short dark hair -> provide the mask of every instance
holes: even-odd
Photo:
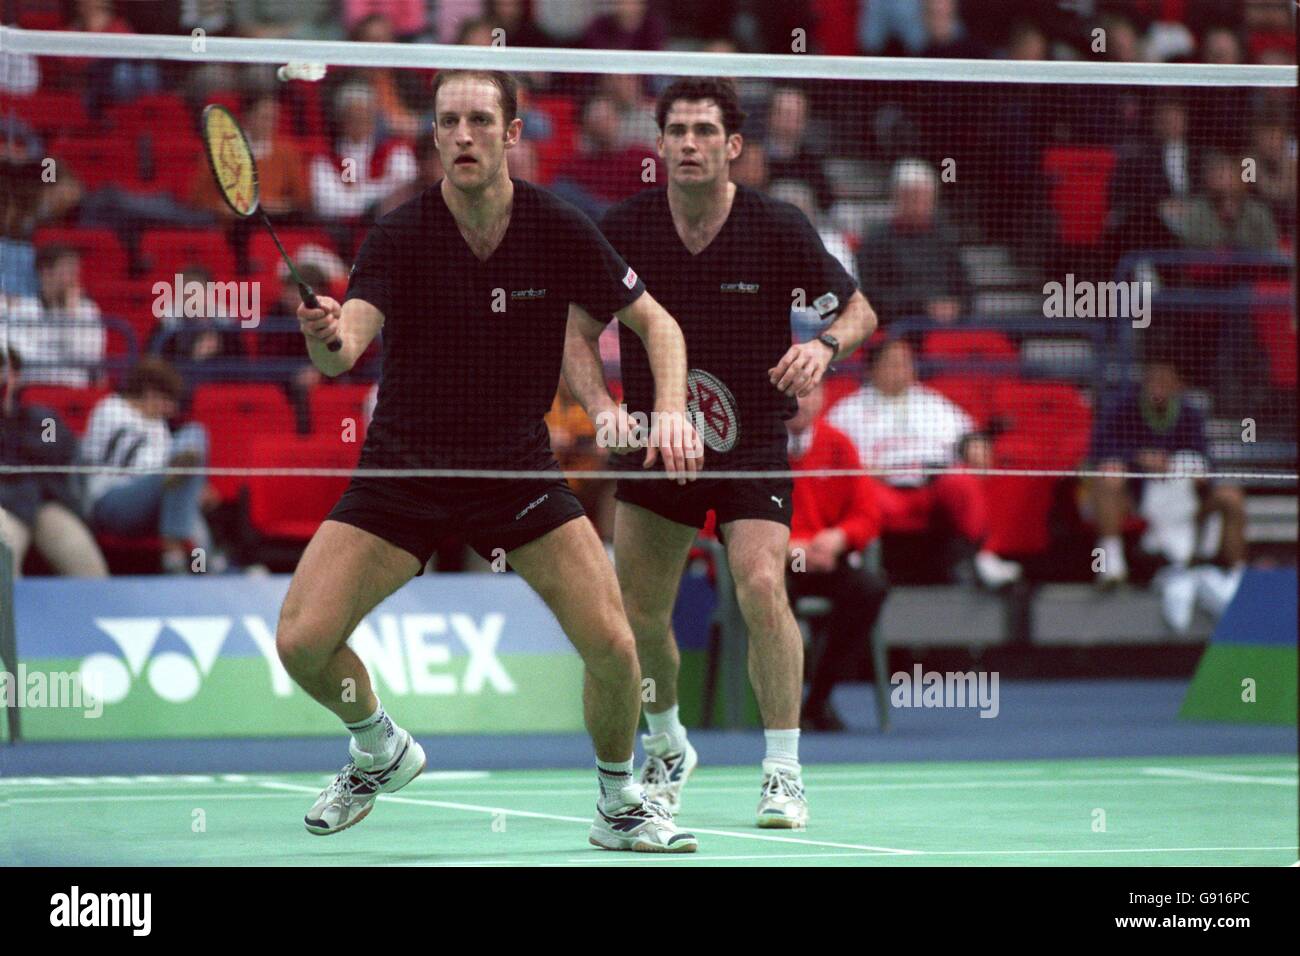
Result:
[[[158,392],[178,401],[183,397],[185,389],[183,379],[177,370],[166,360],[158,356],[147,355],[140,358],[128,374],[121,391],[124,396],[139,397],[149,391]]]
[[[658,97],[655,113],[657,124],[661,133],[664,129],[667,115],[675,103],[682,100],[690,101],[713,100],[721,111],[724,134],[729,135],[740,132],[746,115],[740,105],[739,98],[734,82],[726,77],[688,77],[674,81]]]
[[[60,243],[54,243],[42,246],[37,250],[35,257],[35,269],[39,273],[68,257],[80,259],[81,255],[79,250],[72,246]]]
[[[517,117],[518,107],[518,83],[512,75],[503,71],[471,70],[452,69],[439,71],[433,80],[432,93],[436,125],[436,105],[438,93],[441,87],[451,80],[468,77],[486,79],[492,82],[498,88],[500,105],[504,116],[504,125],[508,125]]]

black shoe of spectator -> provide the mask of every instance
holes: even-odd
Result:
[[[808,731],[823,732],[842,732],[846,730],[846,726],[829,703],[816,710],[805,710],[801,720],[801,728]]]

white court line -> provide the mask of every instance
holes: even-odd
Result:
[[[70,796],[62,796],[38,798],[6,798],[4,802],[8,805],[31,805],[132,802],[164,802],[208,800],[219,802],[230,800],[241,800],[285,797],[289,794],[235,793],[193,793],[189,794],[124,794],[90,795],[78,797]]]
[[[1151,776],[1173,778],[1182,778],[1199,781],[1231,783],[1248,783],[1295,787],[1299,784],[1296,778],[1264,777],[1191,770],[1175,768],[1142,767],[1140,773]]]
[[[381,794],[380,798],[386,801],[422,806],[541,819],[590,825],[590,818],[569,816],[522,810]],[[865,851],[888,854],[906,855],[915,852],[911,850],[771,835],[691,827],[691,833],[764,841]],[[299,792],[316,793],[313,788],[271,781],[258,784],[264,788]]]

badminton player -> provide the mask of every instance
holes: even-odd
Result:
[[[734,447],[710,456],[709,471],[787,471],[785,422],[834,360],[847,356],[875,329],[875,315],[849,275],[826,250],[810,223],[795,207],[729,181],[729,166],[742,152],[742,113],[731,81],[693,78],[673,82],[657,100],[658,151],[668,170],[668,185],[642,192],[608,211],[601,223],[606,239],[641,270],[641,278],[682,326],[691,365],[721,382],[738,408],[718,409],[717,389],[704,413],[737,430]],[[709,510],[715,512],[750,638],[749,671],[765,727],[766,747],[757,824],[766,827],[799,828],[807,824],[808,809],[797,757],[802,689],[802,641],[784,585],[793,488],[790,478],[702,479],[682,488],[666,480],[622,480],[616,489],[615,562],[644,677],[653,679],[657,695],[645,706],[649,730],[641,782],[674,813],[697,757],[678,718],[676,694],[679,654],[669,621],[688,551]],[[596,352],[572,338],[566,352],[566,380],[593,418],[613,408]],[[622,376],[628,412],[645,412],[654,402],[652,367],[641,344],[621,331]],[[791,347],[790,313],[799,291],[829,324],[819,339]]]
[[[348,370],[383,328],[383,370],[375,413],[359,462],[362,468],[491,469],[555,471],[553,476],[517,480],[356,475],[306,548],[286,596],[277,628],[277,648],[288,673],[351,731],[350,761],[308,811],[305,822],[312,834],[333,834],[364,819],[378,794],[398,791],[420,773],[426,761],[422,747],[386,713],[372,688],[365,666],[345,641],[367,612],[423,569],[441,535],[463,535],[485,559],[501,553],[548,605],[585,662],[585,722],[595,745],[600,795],[589,841],[609,849],[691,853],[698,845],[633,779],[632,756],[640,703],[640,677],[633,635],[623,612],[617,579],[594,529],[557,469],[544,420],[559,379],[568,323],[617,316],[644,344],[656,388],[655,405],[680,425],[661,429],[644,456],[684,482],[700,467],[685,418],[685,352],[680,329],[588,219],[546,191],[508,175],[507,155],[521,138],[514,79],[501,72],[443,71],[434,80],[435,133],[445,177],[377,222],[358,252],[343,305],[322,297],[321,308],[298,310],[313,364],[331,377]],[[344,344],[335,354],[325,344],[336,335]]]

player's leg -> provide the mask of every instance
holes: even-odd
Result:
[[[748,670],[765,728],[766,754],[763,764],[764,780],[757,820],[759,826],[797,828],[806,826],[808,814],[798,757],[800,703],[803,683],[803,640],[789,603],[785,581],[785,567],[790,527],[776,520],[747,518],[728,521],[722,527],[738,601],[749,635]]]
[[[0,508],[0,542],[8,547],[12,556],[12,572],[15,580],[21,577],[21,571],[27,550],[31,543],[32,535],[27,526],[3,508]]]
[[[615,522],[615,564],[627,618],[634,632],[643,681],[647,682],[642,704],[650,732],[642,738],[647,757],[639,778],[645,790],[675,814],[680,810],[682,791],[699,760],[679,716],[677,689],[680,655],[670,621],[685,563],[697,532],[694,526],[683,524],[626,501],[618,501]]]
[[[282,607],[276,633],[277,652],[288,673],[310,695],[342,720],[352,734],[349,749],[353,759],[322,793],[305,818],[308,830],[319,835],[335,833],[362,820],[369,812],[378,793],[398,790],[421,772],[426,758],[420,745],[388,717],[374,693],[365,665],[345,642],[365,615],[417,573],[422,564],[414,554],[352,524],[326,519],[310,541],[296,569]]]
[[[596,752],[602,796],[591,835],[592,843],[606,848],[667,852],[691,852],[699,846],[693,835],[678,831],[659,806],[645,799],[632,780],[633,745],[640,704],[641,684],[634,637],[625,615],[614,570],[591,523],[581,515],[506,553],[510,564],[544,600],[584,661],[584,718]]]
[[[76,577],[107,577],[109,572],[105,558],[96,541],[82,520],[61,502],[44,502],[37,513],[33,541],[54,569],[60,574]]]

